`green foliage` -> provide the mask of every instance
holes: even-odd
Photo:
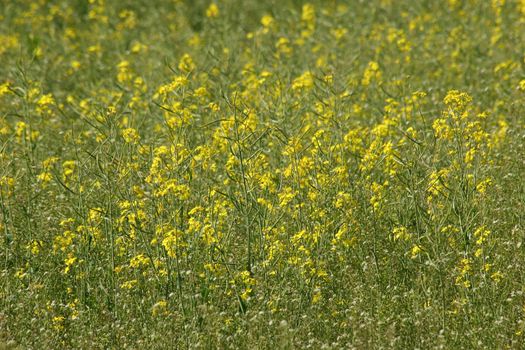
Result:
[[[525,207],[525,4],[524,0],[374,1],[153,1],[23,1],[4,2],[0,14],[0,349],[33,348],[287,348],[425,348],[522,348],[525,327],[524,271]]]

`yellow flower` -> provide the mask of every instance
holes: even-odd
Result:
[[[45,184],[49,183],[52,179],[52,176],[50,172],[44,171],[45,172],[41,172],[36,178],[44,184]]]
[[[303,5],[302,9],[301,18],[304,28],[305,29],[301,31],[301,38],[306,38],[312,35],[315,29],[315,23],[316,15],[314,6],[308,3]],[[301,43],[301,40],[299,40],[299,43]]]
[[[10,85],[7,81],[6,83],[0,84],[0,98],[3,95],[8,94],[10,91],[9,87]]]
[[[305,4],[304,4],[302,8],[301,20],[308,23],[313,22],[315,19],[315,9],[313,5],[309,3]]]
[[[207,9],[206,12],[206,16],[209,18],[214,18],[219,16],[219,10],[218,6],[214,3],[211,3]]]
[[[290,55],[292,52],[293,51],[291,47],[290,48],[290,43],[289,39],[284,37],[280,37],[277,42],[275,46],[279,53],[281,53],[285,55]]]
[[[447,123],[446,120],[442,118],[437,118],[439,119],[434,120],[432,126],[434,130],[435,134],[438,139],[449,140],[451,139],[453,135],[451,129]]]
[[[497,283],[498,283],[502,280],[503,276],[503,274],[499,271],[497,271],[491,275],[491,279],[495,281]]]
[[[133,76],[131,72],[130,64],[129,61],[123,60],[117,66],[118,71],[117,78],[118,82],[120,83],[124,83],[129,82],[132,80]]]
[[[45,94],[40,97],[37,102],[37,107],[36,109],[39,114],[49,113],[51,111],[50,108],[51,106],[55,105],[55,101],[52,95],[50,94]]]
[[[166,314],[167,304],[168,303],[164,300],[161,300],[159,301],[153,305],[152,310],[152,314],[153,316],[157,316],[161,315]]]
[[[64,324],[65,318],[62,316],[56,316],[52,318],[52,321],[53,327],[56,331],[60,331],[64,329]]]
[[[72,69],[76,71],[77,70],[81,68],[81,63],[79,61],[75,60],[71,61],[70,65]]]
[[[320,301],[322,297],[321,290],[318,288],[317,287],[314,291],[312,298],[312,304],[316,304]]]
[[[422,250],[421,246],[414,244],[412,248],[411,249],[411,258],[414,259],[419,255]]]
[[[314,86],[314,82],[312,73],[309,71],[307,71],[293,81],[292,86],[292,90],[308,89],[312,88]]]
[[[261,24],[263,25],[265,33],[269,31],[272,26],[273,26],[275,22],[274,18],[270,15],[264,15],[261,19]]]
[[[38,255],[40,252],[40,250],[43,246],[43,242],[40,240],[33,240],[32,242],[28,247],[33,255]]]
[[[75,171],[76,167],[76,161],[74,160],[70,160],[68,161],[64,161],[62,165],[63,167],[63,172],[64,178],[67,178],[73,175]]]
[[[363,77],[361,81],[362,85],[366,86],[370,85],[373,81],[377,81],[378,82],[381,80],[382,74],[380,70],[379,65],[378,63],[374,61],[370,61],[367,66],[367,67],[364,72]]]
[[[478,184],[476,187],[477,192],[483,195],[484,194],[486,193],[486,189],[492,184],[492,180],[491,178],[487,178]]]
[[[475,157],[476,151],[476,149],[474,148],[470,148],[466,153],[464,157],[464,160],[465,164],[470,165],[473,161]]]
[[[63,271],[64,275],[65,274],[69,273],[70,270],[77,260],[77,259],[72,253],[68,253],[68,255],[66,259],[64,261],[65,267]]]
[[[449,107],[453,109],[461,112],[462,111],[472,102],[472,97],[468,94],[464,92],[461,92],[457,90],[450,90],[447,94],[444,99],[444,103]]]
[[[177,256],[177,253],[181,246],[179,243],[180,239],[181,241],[182,232],[176,229],[172,229],[164,234],[164,239],[162,240],[162,244],[166,251],[168,255],[169,256],[173,258]]]
[[[127,281],[121,284],[120,286],[122,289],[126,289],[130,290],[136,287],[138,283],[139,282],[135,279],[133,280]]]
[[[195,65],[192,58],[189,54],[185,53],[182,57],[179,62],[178,68],[182,71],[188,73],[194,70],[195,69]]]
[[[140,140],[140,136],[135,128],[127,128],[122,131],[122,136],[124,139],[126,143],[137,144]]]
[[[341,39],[347,34],[348,30],[345,28],[336,28],[331,31],[331,33],[335,38],[335,39],[339,41]]]
[[[131,259],[129,265],[130,267],[135,268],[139,268],[139,267],[147,265],[149,261],[147,257],[142,254],[139,254]]]
[[[399,227],[395,227],[392,232],[392,236],[394,237],[394,240],[409,240],[410,238],[410,234],[405,226],[401,226]]]

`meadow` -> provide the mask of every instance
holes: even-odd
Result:
[[[310,0],[192,0],[0,0],[0,349],[525,349],[525,0]]]

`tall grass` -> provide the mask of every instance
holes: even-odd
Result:
[[[523,348],[525,324],[524,267],[525,177],[525,3],[521,1],[272,1],[20,1],[4,1],[0,9],[0,348],[42,349],[97,348],[400,348]]]

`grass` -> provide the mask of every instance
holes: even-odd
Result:
[[[471,1],[238,1],[27,1],[4,1],[0,14],[0,348],[102,348],[328,348],[419,349],[523,348],[525,325],[524,265],[525,207],[525,2],[516,0]]]

